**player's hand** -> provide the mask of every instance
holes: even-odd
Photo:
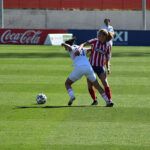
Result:
[[[74,54],[75,56],[79,56],[80,55],[80,51],[78,49]]]

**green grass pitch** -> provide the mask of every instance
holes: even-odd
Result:
[[[76,100],[73,107],[66,107],[69,98],[64,87],[64,82],[72,69],[71,61],[64,49],[60,47],[40,46],[7,46],[1,45],[0,48],[0,150],[73,150],[134,150],[150,150],[150,47],[113,47],[112,68],[112,73],[109,77],[109,82],[111,86],[115,104],[115,108],[104,108],[104,103],[100,96],[97,94],[100,106],[96,107],[90,107],[91,99],[87,91],[86,81],[84,77],[73,86],[76,96]],[[47,95],[48,99],[47,103],[41,106],[35,104],[35,96],[41,92],[45,93]]]

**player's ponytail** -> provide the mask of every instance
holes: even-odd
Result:
[[[107,42],[111,40],[112,40],[113,36],[114,35],[110,32],[108,32],[107,38]]]
[[[73,38],[66,41],[64,42],[67,44],[71,46],[75,43],[76,37],[73,37]]]

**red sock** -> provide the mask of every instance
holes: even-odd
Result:
[[[96,101],[97,97],[96,98],[95,91],[94,92],[93,88],[90,88],[89,90],[88,88],[91,98],[94,100],[92,101]]]
[[[111,87],[105,87],[105,92],[109,100],[111,100],[112,96],[112,94],[110,88]]]

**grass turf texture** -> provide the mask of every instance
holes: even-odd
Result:
[[[71,61],[66,52],[60,47],[36,46],[1,46],[0,47],[0,110],[0,150],[13,150],[17,149],[22,150],[34,150],[59,149],[70,150],[84,149],[89,150],[93,149],[110,150],[150,150],[150,47],[113,47],[112,69],[112,73],[109,77],[109,81],[112,88],[114,101],[116,104],[114,108],[104,108],[104,103],[97,92],[100,103],[100,107],[90,107],[91,100],[87,92],[86,81],[84,77],[73,86],[77,98],[74,104],[74,107],[65,107],[69,99],[64,87],[64,81],[72,69]],[[48,97],[48,100],[46,104],[41,106],[35,104],[35,96],[41,92],[45,93]]]

